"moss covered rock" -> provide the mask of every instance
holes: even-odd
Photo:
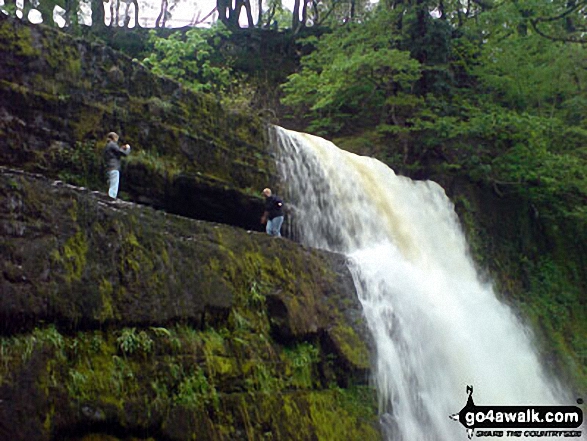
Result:
[[[115,202],[102,194],[23,172],[2,168],[0,175],[0,247],[2,251],[0,312],[2,357],[0,364],[0,431],[13,440],[88,439],[199,439],[233,440],[244,439],[340,439],[380,439],[373,390],[367,387],[370,352],[360,308],[343,256],[306,248],[287,240],[218,224],[180,217],[128,202]]]
[[[123,172],[121,187],[124,198],[164,208],[171,212],[219,222],[226,222],[250,229],[259,229],[258,213],[263,208],[258,192],[276,180],[274,163],[264,141],[264,125],[256,116],[226,111],[213,97],[187,90],[172,80],[153,75],[141,64],[107,47],[81,40],[42,25],[32,25],[1,15],[0,20],[0,155],[0,163],[36,172],[96,190],[106,190],[101,158],[106,133],[113,131],[120,133],[122,141],[134,147]],[[217,203],[218,194],[231,194],[230,203]]]

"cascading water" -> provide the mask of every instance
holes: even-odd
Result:
[[[466,402],[466,385],[474,385],[476,403],[490,405],[545,405],[570,404],[555,382],[546,378],[531,344],[529,335],[507,306],[498,301],[491,286],[480,281],[472,262],[452,204],[441,187],[432,182],[418,182],[399,176],[379,161],[345,152],[326,140],[276,127],[273,131],[274,143],[278,144],[278,167],[286,183],[288,203],[292,208],[296,229],[290,223],[290,231],[296,240],[308,245],[346,254],[349,258],[354,280],[376,347],[374,379],[379,396],[382,425],[387,439],[396,441],[453,440],[465,439],[463,426],[449,419],[449,415],[458,412]]]

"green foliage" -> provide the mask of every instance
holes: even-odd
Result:
[[[558,113],[563,105],[577,96],[587,81],[585,70],[587,62],[581,55],[583,49],[579,46],[550,41],[534,34],[518,36],[489,41],[483,45],[481,56],[472,71],[488,89],[491,99],[510,109],[522,111],[532,111],[541,116],[550,116]]]
[[[268,0],[267,5],[268,9],[263,12],[261,21],[266,27],[274,29],[285,29],[290,27],[292,22],[292,12],[283,6],[282,0]]]
[[[93,141],[87,141],[83,142],[78,142],[72,147],[60,145],[54,145],[39,159],[43,167],[48,167],[57,169],[59,179],[74,185],[91,188],[98,188],[103,186],[103,170],[102,149]]]
[[[181,173],[182,167],[177,159],[169,155],[160,155],[158,152],[141,149],[129,156],[126,160],[128,164],[138,163],[142,164],[159,176],[164,176],[170,179]]]
[[[1,10],[4,13],[10,16],[16,16],[16,13],[18,9],[16,3],[17,2],[13,3],[3,4]]]
[[[382,14],[361,24],[351,24],[324,35],[320,39],[312,37],[305,40],[305,44],[315,46],[315,50],[302,59],[300,72],[292,74],[282,88],[286,94],[282,102],[302,112],[310,110],[311,120],[309,129],[313,131],[333,133],[342,129],[349,129],[355,124],[363,124],[368,121],[375,125],[386,122],[390,117],[394,103],[403,92],[409,91],[414,83],[421,76],[420,63],[410,57],[409,53],[395,48],[383,30],[388,23],[387,15]]]
[[[167,76],[181,83],[192,90],[213,94],[228,107],[242,109],[247,108],[251,97],[251,92],[241,75],[236,73],[233,67],[234,61],[229,51],[221,49],[224,43],[230,37],[230,31],[223,26],[219,25],[208,28],[193,28],[185,32],[176,32],[165,38],[159,37],[155,31],[150,31],[149,42],[153,51],[142,62],[156,74]]]
[[[263,293],[264,289],[262,285],[255,280],[251,282],[250,295],[247,300],[251,306],[255,306],[255,305],[259,306],[265,304],[265,296]]]
[[[501,186],[524,195],[536,203],[549,208],[544,214],[554,217],[573,217],[587,221],[581,202],[587,195],[587,158],[579,152],[587,139],[587,132],[578,128],[567,127],[563,120],[553,117],[544,117],[500,107],[487,105],[482,108],[469,106],[467,119],[450,116],[439,116],[429,112],[423,112],[420,119],[414,123],[413,129],[420,132],[423,143],[432,148],[438,144],[452,145],[447,155],[454,163],[463,167],[473,178]]]
[[[176,403],[191,409],[200,409],[209,404],[214,405],[217,409],[219,402],[219,398],[215,388],[208,380],[204,372],[200,367],[196,367],[193,373],[185,377],[179,385],[177,394],[175,396],[175,401]]]
[[[153,47],[153,53],[142,61],[155,73],[167,76],[177,80],[195,90],[216,93],[226,89],[230,81],[231,73],[230,69],[220,66],[214,58],[213,49],[209,41],[212,38],[221,38],[228,35],[228,31],[220,27],[208,29],[194,28],[184,33],[178,32],[172,34],[167,38],[158,37],[155,31],[150,32],[149,42]]]
[[[281,389],[282,385],[279,380],[275,375],[275,372],[267,365],[260,363],[254,363],[249,366],[245,380],[245,385],[248,390],[255,391],[266,394],[273,393]]]
[[[144,330],[137,332],[135,328],[125,328],[120,332],[120,336],[116,340],[119,348],[124,355],[131,355],[136,353],[149,354],[153,349],[154,342]]]
[[[319,350],[314,346],[305,342],[297,345],[291,349],[286,349],[284,353],[286,361],[286,369],[291,369],[291,374],[289,374],[289,385],[293,388],[312,388],[315,376],[314,374],[314,370],[319,359]]]
[[[532,301],[521,303],[524,311],[534,323],[540,338],[546,342],[545,346],[547,352],[560,355],[552,368],[571,377],[570,382],[583,389],[587,384],[587,341],[585,337],[587,333],[587,322],[581,319],[587,315],[586,306],[579,301],[581,294],[577,279],[578,274],[574,273],[574,266],[568,262],[557,262],[550,257],[545,256],[534,262],[529,261],[527,270],[530,275],[530,294]]]

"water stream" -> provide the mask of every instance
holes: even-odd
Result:
[[[355,283],[376,347],[376,357],[373,368],[373,381],[378,391],[381,419],[386,439],[396,441],[450,441],[467,439],[463,426],[449,419],[449,415],[458,412],[466,403],[466,385],[473,385],[477,405],[542,405],[573,404],[553,379],[546,377],[531,342],[531,335],[508,307],[498,300],[491,285],[481,280],[469,255],[466,241],[451,202],[441,187],[433,182],[416,181],[397,175],[388,167],[377,160],[348,153],[321,138],[276,127],[273,142],[279,145],[278,165],[286,187],[286,198],[292,212],[286,222],[294,239],[308,245],[348,255]]]

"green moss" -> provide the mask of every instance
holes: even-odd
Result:
[[[104,118],[109,112],[107,108],[96,103],[93,103],[77,115],[77,119],[73,119],[71,122],[74,138],[79,141],[86,139],[89,137],[98,138],[99,132],[102,128],[102,123]],[[98,155],[97,148],[93,153],[101,159],[101,150]]]
[[[214,329],[209,329],[200,335],[202,345],[202,349],[206,363],[207,373],[210,378],[217,378],[234,372],[235,368],[233,361],[230,356],[226,345],[225,338],[218,332]]]
[[[120,271],[122,275],[122,282],[123,286],[133,287],[133,291],[137,291],[137,287],[154,292],[164,290],[165,274],[161,271],[165,271],[169,264],[169,257],[166,246],[161,237],[144,236],[141,231],[141,227],[136,218],[131,218],[132,222],[137,222],[134,231],[129,231],[122,234],[120,242],[121,246],[120,251]]]
[[[46,328],[36,328],[31,334],[0,338],[0,384],[7,383],[11,381],[12,376],[26,365],[36,351],[44,347],[53,350],[61,351],[64,346],[64,340],[60,333],[53,326]],[[59,353],[58,359],[62,360],[64,358]]]
[[[194,371],[185,376],[178,386],[178,390],[174,398],[174,402],[179,405],[192,410],[197,409],[201,410],[210,404],[218,409],[218,395],[214,385],[209,382],[203,370],[199,367],[195,367]]]
[[[183,168],[178,159],[172,156],[162,155],[155,151],[145,150],[139,150],[128,157],[127,162],[129,164],[141,164],[143,165],[157,176],[163,177],[167,180],[171,180],[182,172]]]
[[[569,230],[538,218],[528,216],[529,208],[540,213],[541,208],[525,199],[506,200],[497,202],[489,195],[482,193],[478,195],[466,186],[463,193],[455,198],[455,205],[466,232],[472,256],[479,266],[495,280],[497,291],[510,304],[519,311],[522,319],[530,324],[537,338],[537,346],[547,369],[572,388],[579,391],[587,389],[587,319],[587,310],[581,299],[586,282],[582,265],[581,247],[574,244],[576,239],[569,236]],[[484,206],[488,200],[493,202],[488,206]]]
[[[80,351],[67,370],[67,375],[64,379],[64,386],[73,400],[79,402],[93,402],[105,405],[111,405],[122,411],[125,402],[132,401],[144,386],[139,383],[138,377],[142,368],[138,363],[117,355],[115,343],[111,340],[103,342],[98,351]]]
[[[343,323],[337,323],[334,327],[330,329],[329,334],[336,344],[339,350],[343,353],[344,357],[348,360],[357,368],[367,370],[370,368],[370,357],[368,349],[363,340],[361,340],[354,329]]]
[[[62,335],[54,327],[38,328],[29,336],[2,340],[2,373],[28,360],[21,352],[28,344],[30,353],[42,348],[47,357],[45,373],[37,381],[49,400],[66,392],[72,406],[90,405],[100,417],[137,427],[152,427],[152,418],[163,418],[162,425],[177,411],[182,415],[196,415],[190,433],[184,433],[187,440],[192,434],[213,433],[221,440],[235,440],[237,430],[243,430],[255,439],[264,439],[265,434],[273,434],[271,439],[378,440],[376,427],[375,392],[368,388],[318,390],[315,371],[319,356],[318,350],[306,342],[286,350],[270,345],[263,338],[251,339],[238,350],[237,343],[230,331],[199,331],[185,325],[172,328],[151,328],[147,329],[125,328],[120,331],[92,331],[69,336]],[[44,414],[43,426],[49,433],[56,419],[64,410],[57,401],[50,401],[49,411]],[[218,363],[219,358],[230,359],[230,369],[225,369],[224,362]],[[10,363],[11,354],[20,354],[18,363]],[[245,389],[244,394],[233,391],[239,383]],[[181,344],[171,345],[172,339],[181,339]],[[233,371],[238,371],[243,381],[239,382]],[[141,409],[135,417],[129,409]],[[269,347],[275,356],[267,355]],[[287,392],[295,387],[299,392]]]
[[[78,231],[66,241],[61,250],[54,250],[51,255],[53,261],[62,267],[65,272],[64,279],[69,284],[81,280],[84,271],[86,267],[87,259],[87,254],[89,249],[87,239],[84,233],[80,231]]]
[[[143,209],[116,211],[112,218],[102,217],[96,223],[82,198],[68,199],[60,208],[69,228],[81,229],[58,247],[52,260],[59,274],[66,273],[72,281],[94,281],[85,298],[91,318],[98,317],[102,331],[64,335],[48,330],[8,344],[7,351],[17,350],[30,355],[7,361],[2,371],[24,370],[42,340],[45,368],[39,386],[47,399],[56,406],[55,414],[44,412],[42,423],[49,427],[63,419],[63,413],[89,406],[109,421],[120,426],[155,429],[173,424],[173,418],[187,415],[187,438],[196,433],[205,433],[231,440],[246,432],[257,439],[275,435],[272,439],[295,439],[288,424],[298,428],[315,440],[318,422],[327,433],[326,419],[337,411],[339,395],[323,388],[331,382],[323,378],[327,355],[310,325],[297,336],[297,343],[288,346],[273,339],[267,309],[270,295],[291,300],[296,315],[313,314],[323,302],[325,307],[332,299],[317,300],[317,293],[333,280],[316,253],[305,251],[302,257],[290,242],[269,240],[263,235],[242,235],[231,229],[217,226],[211,228],[183,219],[177,219],[177,227],[167,226],[169,235],[152,235],[153,224]],[[229,317],[179,325],[121,324],[117,309],[126,302],[141,304],[145,292],[157,292],[178,303],[182,301],[168,286],[171,279],[161,276],[177,270],[179,249],[190,250],[186,241],[172,241],[170,237],[197,239],[199,247],[186,271],[199,270],[207,280],[211,277],[220,282],[212,288],[227,285],[234,293],[235,301],[231,303]],[[101,248],[91,252],[104,239],[117,245],[108,255]],[[235,409],[235,397],[241,394],[245,397],[243,408]],[[110,266],[105,272],[96,268],[106,257]],[[325,396],[310,403],[307,398],[312,393]],[[360,425],[349,409],[344,414]],[[157,218],[169,223],[169,217],[158,213]],[[189,295],[209,295],[195,289]],[[286,396],[290,398],[283,406],[279,400]],[[75,259],[85,255],[85,263]],[[330,310],[328,320],[337,313]],[[83,285],[79,282],[70,292]],[[13,378],[2,375],[9,383]],[[347,334],[340,330],[340,339]]]
[[[40,50],[34,47],[34,43],[32,33],[29,27],[16,25],[14,21],[8,20],[3,20],[0,23],[0,43],[2,46],[11,48],[11,53],[18,57],[37,57],[41,55]],[[10,64],[11,60],[4,60]],[[12,63],[17,63],[13,59]]]
[[[34,98],[38,98],[42,102],[49,103],[53,104],[61,102],[61,96],[55,94],[37,90],[33,90],[25,86],[15,83],[10,82],[0,78],[0,88],[8,90],[20,96],[23,101],[31,103],[31,102],[35,102]]]
[[[73,440],[71,441],[156,441],[156,438],[147,437],[149,438],[129,437],[120,438],[111,435],[99,433],[89,434],[85,435],[81,438]]]
[[[328,394],[314,393],[310,394],[308,399],[312,423],[315,428],[317,439],[321,441],[358,440],[381,440],[381,435],[370,416],[375,407],[374,401],[371,394],[358,393],[353,391],[340,391],[336,390]],[[365,416],[369,419],[364,420],[356,414]]]
[[[483,239],[477,225],[476,214],[475,208],[469,199],[461,195],[452,198],[456,210],[463,225],[469,247],[474,260],[481,266],[486,266],[486,258],[484,251]]]
[[[112,284],[109,280],[102,279],[99,286],[99,290],[102,306],[102,308],[99,314],[99,320],[102,322],[115,318],[115,312],[113,304],[113,298],[114,290]]]

